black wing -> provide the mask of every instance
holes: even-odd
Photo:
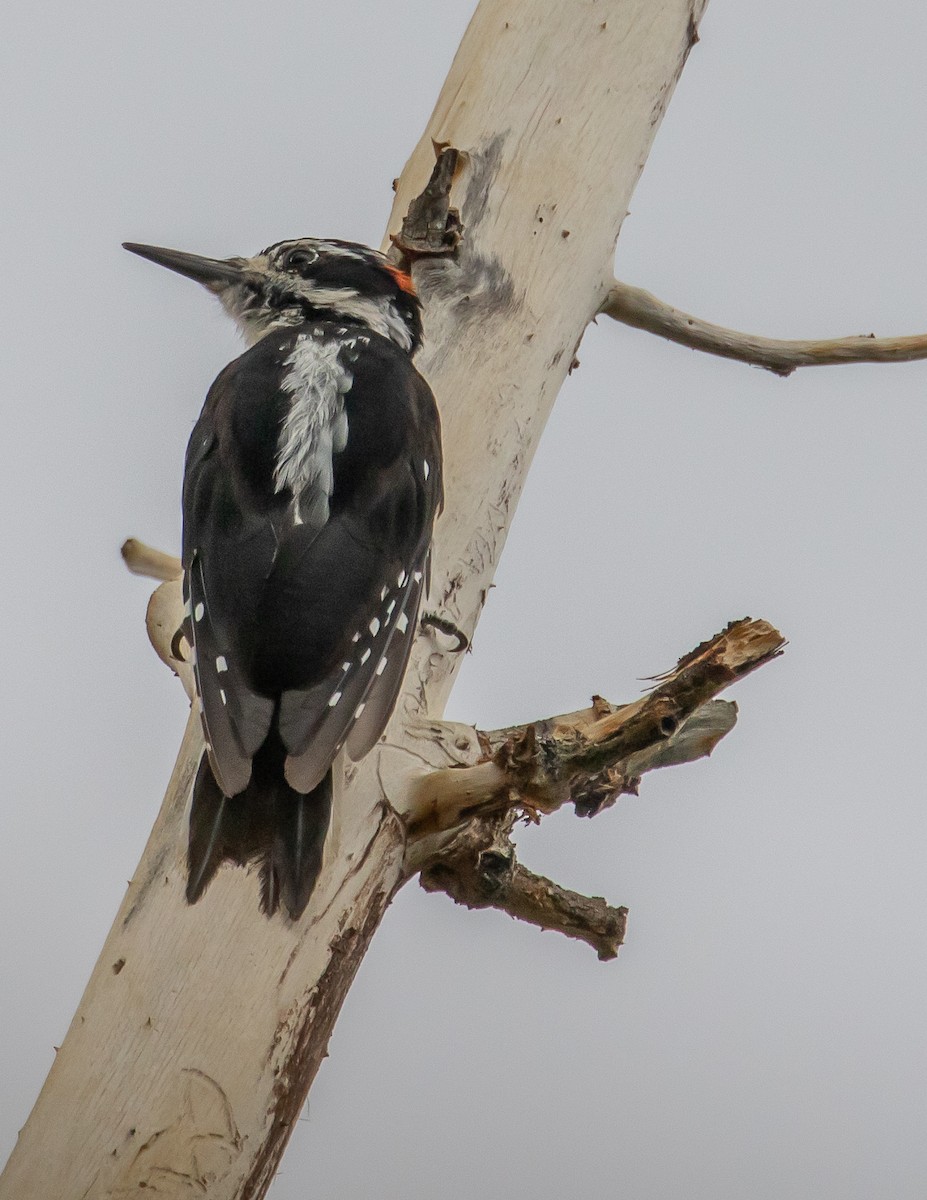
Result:
[[[184,558],[196,657],[197,680],[213,771],[224,794],[235,795],[247,785],[254,754],[266,738],[276,712],[290,786],[302,793],[316,788],[344,743],[357,758],[377,740],[392,710],[410,652],[426,577],[432,526],[442,498],[440,432],[433,396],[406,356],[382,337],[356,338],[365,351],[350,356],[353,383],[345,397],[347,439],[342,451],[333,453],[331,495],[320,520],[307,521],[296,496],[274,488],[274,460],[289,399],[279,388],[281,361],[300,335],[297,331],[280,339],[272,334],[230,366],[216,381],[190,443],[185,480]]]
[[[184,594],[194,656],[194,667],[207,751],[214,776],[224,795],[235,796],[250,782],[252,758],[267,736],[274,711],[274,700],[257,692],[249,683],[234,626],[233,606],[228,601],[237,581],[228,579],[220,564],[244,559],[249,569],[259,575],[272,561],[276,549],[273,535],[261,537],[259,529],[247,529],[221,519],[232,507],[214,426],[212,408],[209,402],[191,436],[187,457],[184,488]],[[225,384],[221,375],[210,394],[214,400],[221,397]]]

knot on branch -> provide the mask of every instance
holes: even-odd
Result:
[[[590,818],[613,806],[621,794],[637,794],[637,786],[639,778],[628,780],[620,766],[610,766],[597,773],[578,778],[571,788],[570,795],[577,816]]]
[[[531,723],[501,744],[492,756],[492,762],[509,777],[512,787],[517,790],[529,788],[539,777],[541,766],[541,756],[536,724]]]

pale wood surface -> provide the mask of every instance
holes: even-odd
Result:
[[[413,714],[440,715],[459,662],[430,635],[420,638],[403,700],[389,730],[389,745],[369,757],[339,791],[332,849],[308,914],[298,926],[260,916],[254,876],[225,869],[199,905],[189,909],[183,901],[184,807],[201,744],[195,722],[189,724],[165,803],[57,1060],[0,1181],[2,1200],[90,1200],[146,1194],[217,1199],[263,1196],[327,1043],[341,1001],[386,905],[403,876],[403,830],[382,795],[402,806],[402,772],[435,760],[435,751],[418,755],[428,738],[405,732]],[[423,262],[415,274],[426,304],[427,346],[419,361],[443,408],[448,502],[438,527],[431,604],[469,633],[475,625],[539,436],[587,322],[602,304],[611,284],[613,246],[649,147],[689,49],[704,0],[483,0],[462,42],[436,109],[399,183],[390,229],[428,177],[433,160],[432,139],[452,143],[469,154],[453,192],[467,231],[459,262]]]

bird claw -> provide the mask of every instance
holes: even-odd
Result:
[[[424,613],[421,618],[421,625],[428,628],[432,628],[448,636],[456,639],[457,644],[451,649],[451,653],[461,653],[470,650],[471,644],[469,639],[454,622],[435,613]]]

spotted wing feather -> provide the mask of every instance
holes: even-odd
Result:
[[[419,614],[428,574],[428,561],[414,570],[406,592],[401,617],[396,623],[384,657],[377,666],[376,674],[365,697],[363,712],[355,720],[348,734],[345,745],[348,754],[355,762],[364,757],[376,743],[390,718],[400,691],[417,631]]]
[[[422,571],[401,572],[394,575],[393,588],[384,587],[367,620],[356,628],[343,658],[322,684],[306,689],[291,689],[282,695],[278,723],[288,754],[285,771],[288,783],[301,793],[315,787],[343,745],[353,737],[359,722],[363,720],[368,737],[371,723],[366,711],[371,704],[382,717],[373,738],[375,742],[387,720],[399,685],[394,681],[398,664],[400,682],[414,633],[415,617],[421,597]],[[376,699],[392,687],[388,705]],[[394,669],[386,673],[391,661]]]
[[[229,648],[228,641],[217,628],[210,610],[201,559],[195,555],[186,575],[186,582],[192,619],[190,623],[195,653],[194,669],[208,754],[217,783],[226,796],[234,796],[246,787],[250,779],[252,758],[267,736],[274,710],[273,699],[256,694],[246,683]]]

